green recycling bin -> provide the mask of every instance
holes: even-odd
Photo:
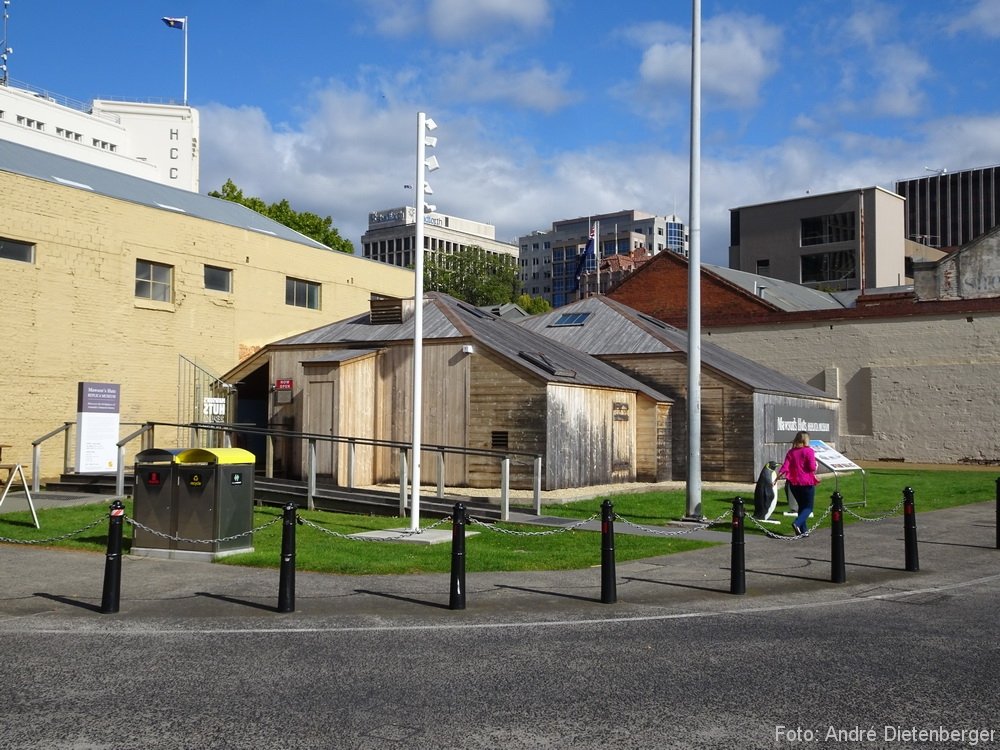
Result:
[[[248,451],[236,448],[193,449],[179,450],[152,468],[140,463],[137,455],[136,520],[166,536],[160,536],[137,527],[131,552],[135,554],[180,559],[197,559],[210,560],[230,554],[252,551],[253,485],[255,456]],[[141,503],[144,507],[143,515],[152,522],[143,521],[138,509]],[[150,472],[163,472],[152,477],[155,483],[149,482]]]

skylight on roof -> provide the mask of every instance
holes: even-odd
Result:
[[[592,313],[589,312],[579,312],[575,313],[563,313],[555,322],[551,323],[549,327],[582,326]]]

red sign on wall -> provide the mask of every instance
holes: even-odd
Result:
[[[277,379],[275,382],[275,391],[289,391],[293,390],[293,379]]]

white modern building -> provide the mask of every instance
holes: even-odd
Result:
[[[551,229],[535,231],[519,238],[519,254],[520,276],[524,292],[534,297],[542,297],[556,307],[578,300],[581,273],[597,270],[597,257],[580,262],[589,240],[591,228],[596,225],[601,259],[617,255],[629,255],[643,249],[651,256],[667,251],[688,257],[688,231],[683,221],[675,215],[661,216],[635,210],[622,211],[581,217],[553,222]]]
[[[361,238],[362,254],[366,258],[402,267],[412,267],[415,263],[414,250],[416,238],[416,211],[414,207],[407,206],[369,212],[368,229]],[[497,240],[495,225],[433,212],[424,216],[424,251],[436,254],[452,254],[474,247],[480,247],[488,253],[499,256],[517,257],[517,246]]]
[[[25,84],[10,82],[0,85],[0,139],[95,166],[193,192],[199,189],[199,119],[197,110],[189,106],[169,104],[99,100],[86,104]]]

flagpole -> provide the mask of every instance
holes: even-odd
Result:
[[[184,34],[184,71],[183,94],[183,105],[187,107],[188,99],[188,41],[189,21],[189,17],[184,17],[184,22],[183,26]]]

